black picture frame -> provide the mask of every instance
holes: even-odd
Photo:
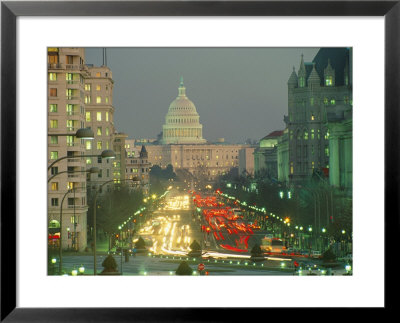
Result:
[[[394,309],[396,296],[392,293],[398,285],[398,276],[397,269],[391,259],[395,259],[396,255],[395,241],[399,233],[399,139],[400,81],[400,5],[397,1],[103,1],[99,2],[87,1],[40,1],[5,1],[1,3],[1,287],[1,321],[16,322],[142,322],[237,321],[245,308],[215,308],[211,309],[199,308],[58,308],[20,308],[16,306],[17,292],[16,269],[16,209],[17,176],[16,169],[16,135],[17,131],[16,118],[16,53],[16,19],[20,16],[384,16],[385,20],[385,197],[385,312]],[[243,317],[251,313],[252,318],[261,318],[264,314],[271,318],[266,308],[253,308]],[[293,311],[286,311],[287,315],[294,315]],[[378,309],[379,315],[384,314]],[[279,309],[267,309],[271,311]]]

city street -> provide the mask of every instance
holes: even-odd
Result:
[[[133,243],[137,241],[140,236],[146,243],[146,250],[137,253],[133,252],[128,259],[113,249],[112,253],[118,265],[118,270],[124,275],[174,275],[181,261],[186,261],[193,271],[193,275],[294,275],[294,269],[293,260],[298,261],[305,268],[296,275],[305,275],[309,274],[320,275],[325,273],[317,259],[307,259],[296,256],[290,257],[264,254],[264,260],[253,262],[250,258],[250,247],[242,245],[241,249],[232,246],[239,240],[245,241],[251,245],[259,243],[265,233],[255,230],[244,236],[249,238],[237,239],[242,237],[235,228],[242,229],[245,233],[246,222],[240,219],[239,224],[231,220],[229,224],[235,232],[225,227],[222,220],[214,221],[214,232],[203,232],[206,217],[203,218],[196,213],[196,208],[192,201],[192,196],[174,189],[168,193],[162,206],[147,216],[145,222],[138,227],[138,232],[133,238]],[[65,255],[63,259],[64,269],[69,272],[82,266],[85,268],[85,274],[93,275],[93,255]],[[196,240],[202,247],[202,256],[189,256],[190,246]],[[97,262],[98,274],[102,272],[102,263],[106,257],[106,253],[98,251]],[[198,264],[204,264],[204,270],[198,271]],[[221,226],[225,229],[222,234]],[[336,271],[341,275],[341,271]]]

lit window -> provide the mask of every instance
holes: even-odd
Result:
[[[99,141],[97,143],[97,149],[100,150],[102,149],[102,143],[103,142]]]
[[[54,128],[52,129],[58,128],[58,120],[50,120],[50,128]]]
[[[97,112],[97,121],[101,121],[102,120],[101,113],[102,112]]]
[[[86,150],[90,150],[92,147],[91,143],[93,143],[89,140],[87,140],[86,143]]]
[[[106,141],[106,149],[109,149],[109,143],[110,142]]]
[[[331,99],[330,103],[332,104],[330,105],[335,105],[336,102],[335,99]]]
[[[57,104],[50,104],[50,108],[49,106],[50,112],[57,112],[58,108]]]
[[[74,131],[74,120],[67,120],[66,123],[67,131]]]
[[[50,88],[49,91],[49,95],[52,97],[56,97],[57,95],[57,88]]]
[[[72,83],[73,79],[73,74],[71,73],[66,73],[66,79],[67,83]]]
[[[329,149],[327,146],[325,149],[325,154],[328,158],[329,156]]]
[[[50,158],[51,160],[55,160],[58,159],[58,151],[51,151],[50,154]]]
[[[100,77],[101,75],[100,71],[99,73],[98,71],[96,74],[96,77]]]
[[[67,146],[73,146],[74,144],[74,137],[72,136],[68,136],[66,137],[67,141]]]
[[[311,114],[311,120],[314,121],[315,119],[315,118],[314,114]]]
[[[91,102],[91,97],[89,96],[85,96],[85,104],[90,104]]]
[[[91,84],[85,84],[85,91],[90,91],[91,89]]]
[[[299,87],[304,87],[305,85],[305,78],[304,77],[300,77],[299,80]]]
[[[51,190],[54,191],[58,191],[58,182],[55,182],[51,183]]]
[[[109,121],[109,113],[107,112],[105,113],[106,119],[106,121]]]
[[[308,140],[308,131],[305,131],[304,134],[304,140]]]
[[[326,76],[325,83],[326,86],[332,86],[333,84],[333,77],[331,76]]]
[[[91,112],[86,112],[85,116],[86,114],[86,121],[89,122],[91,121]]]
[[[100,85],[96,85],[96,90],[99,91],[101,90],[101,86]]]
[[[101,98],[102,97],[98,96],[96,98],[96,103],[100,104],[101,102]]]
[[[109,103],[109,98],[107,97],[105,97],[105,102],[108,103]]]
[[[311,139],[314,139],[314,129],[311,129]]]
[[[87,165],[92,164],[92,162],[91,158],[87,158],[86,160],[86,164],[89,164]]]
[[[102,134],[102,127],[97,127],[97,135],[101,136]]]
[[[57,79],[57,74],[55,73],[49,73],[49,80],[52,81],[56,81]]]
[[[110,128],[106,127],[106,134],[108,137],[109,133],[109,129]]]
[[[58,144],[58,136],[51,136],[50,139],[50,143],[53,144]]]
[[[312,165],[312,169],[314,169],[315,163],[313,160]]]
[[[328,104],[328,98],[324,98],[324,103],[325,105]]]

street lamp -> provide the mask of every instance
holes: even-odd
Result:
[[[94,154],[89,155],[71,156],[64,156],[56,160],[51,164],[48,166],[48,170],[50,170],[52,166],[58,162],[67,158],[76,158],[95,157],[101,157],[105,159],[111,158],[115,158],[116,156],[115,152],[112,150],[104,150],[100,155]]]
[[[75,188],[68,190],[64,195],[61,202],[60,209],[60,222],[59,220],[60,225],[59,252],[59,259],[60,257],[59,265],[59,274],[61,274],[62,266],[62,233],[63,221],[62,212],[63,208],[63,203],[65,199],[66,196],[73,191],[75,192]],[[84,172],[94,173],[98,173],[99,171],[100,170],[96,167],[92,167],[92,168]],[[76,172],[80,172],[82,171],[78,171]],[[75,172],[71,172],[69,173],[73,173]],[[74,221],[75,223],[75,218]]]
[[[70,173],[68,174],[75,173],[84,173],[86,172],[92,174],[99,173],[100,171],[98,167],[93,167],[87,170],[81,171],[62,171],[55,174],[48,179],[48,183],[49,182],[55,177],[61,174],[66,173]]]

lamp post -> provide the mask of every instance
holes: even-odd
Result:
[[[112,150],[105,150],[99,155],[95,154],[87,155],[73,156],[73,157],[77,158],[94,157],[101,157],[106,159],[109,158],[115,158],[115,152]],[[52,163],[48,166],[48,170],[50,170],[52,166],[58,162],[67,158],[71,158],[72,156],[64,156],[60,158],[59,158]]]
[[[104,185],[117,181],[114,179],[112,179],[101,184],[96,192],[94,196],[93,207],[93,246],[94,266],[94,275],[98,274],[97,273],[97,270],[96,241],[97,228],[96,227],[96,213],[97,205],[96,207],[98,193]],[[134,179],[122,179],[118,181],[122,181],[134,181]]]
[[[64,201],[66,196],[73,191],[74,192],[75,192],[75,188],[68,190],[64,195],[61,202],[60,209],[60,222],[59,220],[60,226],[60,233],[59,256],[59,274],[61,274],[62,266],[62,234],[63,220],[62,216],[63,204]],[[84,172],[94,173],[98,173],[99,171],[97,167],[92,167],[92,168]],[[75,215],[74,217],[74,223],[75,221]],[[68,172],[71,173],[75,173],[73,172]],[[77,171],[80,172],[82,171]]]

